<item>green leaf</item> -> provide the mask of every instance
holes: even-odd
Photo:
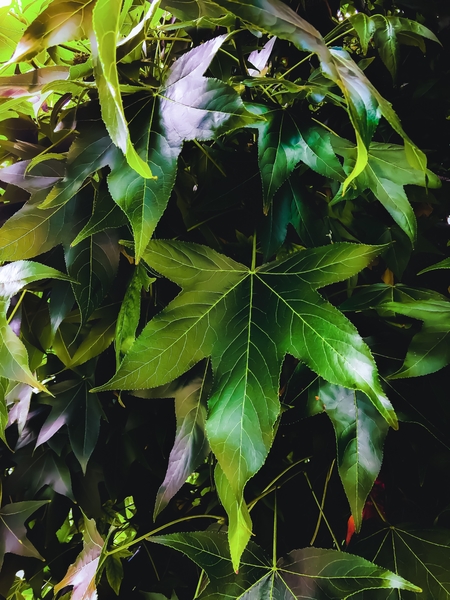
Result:
[[[359,311],[377,308],[384,308],[384,305],[389,302],[408,303],[418,300],[426,301],[439,300],[444,299],[441,295],[431,290],[410,287],[402,284],[397,284],[393,286],[381,283],[371,285],[359,290],[341,304],[338,308],[343,311]]]
[[[54,81],[64,80],[68,78],[69,74],[69,68],[64,66],[57,65],[35,69],[27,72],[6,77],[0,77],[0,97],[3,96],[10,98],[17,98],[22,96],[26,96],[41,91],[45,85]]]
[[[33,168],[29,171],[28,168],[31,162],[30,160],[23,160],[0,170],[0,180],[6,183],[10,183],[31,193],[47,188],[51,187],[63,178],[62,170],[59,163],[55,161],[48,162],[41,164],[37,167]]]
[[[0,439],[8,446],[5,435],[5,428],[7,427],[9,418],[6,399],[6,393],[8,386],[8,381],[5,377],[0,377]]]
[[[84,600],[97,600],[97,594],[96,583],[95,579],[101,553],[104,545],[104,541],[98,532],[94,519],[89,519],[83,514],[84,523],[83,538],[83,549],[73,564],[69,566],[68,570],[65,576],[54,588],[55,594],[67,586],[74,586],[70,598]]]
[[[370,189],[400,227],[408,236],[413,244],[417,234],[417,222],[412,208],[403,187],[410,184],[435,188],[440,187],[440,179],[429,170],[424,173],[420,170],[414,168],[409,164],[405,149],[401,146],[390,144],[384,144],[373,142],[369,148],[367,165],[364,170],[357,178],[355,183],[359,194]],[[336,153],[344,157],[344,169],[348,172],[352,171],[356,158],[356,150],[355,145],[341,138],[332,137],[332,143]],[[346,196],[338,194],[332,203],[338,202]]]
[[[119,596],[120,589],[124,574],[121,558],[116,555],[118,554],[114,554],[107,557],[105,563],[107,580],[109,584],[115,593]]]
[[[447,258],[433,265],[422,270],[418,273],[418,275],[435,270],[444,269],[450,269],[450,258]]]
[[[207,408],[207,397],[211,386],[210,375],[208,371],[209,363],[207,362],[202,369],[197,369],[197,377],[183,377],[168,385],[152,390],[152,397],[173,397],[175,401],[175,411],[177,426],[174,444],[170,453],[168,465],[164,480],[157,493],[154,512],[154,520],[167,505],[170,500],[179,490],[193,472],[203,463],[210,451],[208,441],[205,434],[205,427]]]
[[[343,181],[345,177],[343,170],[331,146],[329,133],[307,123],[301,122],[289,110],[275,110],[262,105],[250,105],[250,110],[265,117],[266,121],[257,125],[258,133],[258,158],[263,186],[263,202],[266,213],[275,193],[288,178],[298,163],[303,162],[315,171],[324,176]]]
[[[86,120],[76,123],[80,133],[69,149],[66,166],[66,173],[64,179],[54,186],[40,206],[41,209],[54,208],[68,202],[78,191],[88,177],[100,169],[108,165],[112,166],[118,159],[118,151],[111,140],[100,119],[95,119],[93,114],[85,115]]]
[[[339,473],[349,502],[355,525],[355,530],[359,532],[362,522],[362,512],[368,496],[380,471],[383,455],[383,447],[388,428],[387,423],[376,410],[365,394],[320,381],[308,388],[308,413],[312,415],[325,412],[331,420],[336,434],[338,465]]]
[[[66,204],[43,210],[39,206],[43,195],[38,193],[10,218],[6,222],[0,230],[0,261],[7,261],[32,258],[49,250],[62,243],[70,244],[73,234],[72,228],[76,228],[79,218],[80,203],[75,198]]]
[[[273,429],[280,410],[278,392],[280,368],[286,352],[297,357],[330,382],[364,391],[389,423],[396,428],[396,417],[379,384],[375,365],[368,349],[351,323],[314,290],[344,279],[362,270],[382,248],[359,245],[338,244],[297,253],[284,261],[269,263],[256,269],[250,269],[206,247],[176,242],[151,241],[143,257],[153,268],[182,287],[183,291],[167,308],[150,321],[125,358],[116,375],[100,389],[135,389],[155,387],[175,378],[203,358],[211,356],[215,379],[211,394],[207,427],[209,441],[235,496],[241,505],[244,486],[263,464],[273,440]],[[240,557],[235,555],[232,560],[237,564]]]
[[[94,72],[97,85],[102,113],[102,117],[110,136],[116,146],[122,150],[130,167],[136,171],[143,178],[152,178],[152,173],[148,164],[141,158],[132,145],[124,113],[121,96],[116,61],[116,49],[118,40],[121,0],[97,0],[93,12],[92,23],[96,39],[91,40],[94,62]]]
[[[434,373],[450,363],[450,302],[444,297],[411,301],[403,303],[399,302],[386,302],[382,307],[408,317],[421,320],[424,322],[420,332],[415,335],[410,344],[404,363],[399,371],[391,375],[392,379],[408,377],[415,377]]]
[[[399,57],[399,45],[394,24],[389,17],[385,17],[381,15],[375,15],[372,19],[375,23],[374,42],[377,48],[381,58],[386,67],[389,71],[394,81],[395,81],[397,73]]]
[[[2,6],[0,9],[0,62],[2,63],[8,61],[14,53],[17,43],[21,37],[25,27],[23,23],[15,16],[10,13],[10,6]]]
[[[78,380],[72,379],[53,385],[50,389],[55,398],[49,402],[51,406],[51,411],[41,429],[36,444],[37,448],[52,437],[63,425],[67,426],[72,449],[85,474],[88,461],[96,445],[100,426],[101,410],[97,395],[88,393],[88,382],[84,380]]]
[[[134,341],[141,314],[141,298],[142,290],[148,291],[150,284],[154,282],[155,278],[149,277],[145,268],[141,265],[137,265],[127,288],[117,319],[115,334],[116,366],[118,367],[123,356],[127,352]]]
[[[28,384],[42,391],[46,391],[46,387],[36,379],[29,368],[27,351],[24,345],[11,329],[7,320],[7,312],[11,298],[27,284],[47,278],[69,279],[67,276],[53,268],[30,261],[16,261],[0,268],[0,377],[5,377],[12,380]]]
[[[209,532],[195,532],[168,535],[149,538],[149,541],[173,548],[185,554],[207,573],[209,584],[201,598],[215,600],[221,598],[228,600],[236,599],[255,600],[262,598],[277,598],[287,600],[346,599],[358,592],[369,589],[402,589],[419,593],[419,588],[389,570],[379,567],[361,557],[334,550],[308,548],[292,551],[272,565],[260,547],[251,542],[243,555],[242,567],[237,575],[233,572],[225,536],[219,533]]]
[[[422,594],[411,596],[415,598],[440,598],[445,599],[450,596],[450,583],[448,579],[448,566],[450,558],[450,531],[445,529],[421,529],[401,525],[397,526],[386,526],[366,538],[362,538],[353,548],[366,557],[375,559],[377,563],[412,581],[422,589]],[[403,595],[397,594],[388,598],[400,599]],[[375,597],[368,594],[368,598]]]
[[[150,164],[156,180],[143,179],[123,160],[113,167],[108,182],[111,195],[128,217],[134,233],[136,259],[139,261],[152,234],[167,205],[176,178],[177,162],[184,140],[194,140],[204,141],[212,139],[231,130],[258,122],[260,118],[247,112],[239,96],[231,87],[215,79],[202,77],[226,36],[219,36],[195,48],[178,59],[169,70],[165,84],[156,97],[144,96],[133,99],[133,104],[127,112],[131,135],[137,151],[143,159]]]
[[[362,12],[358,12],[358,13],[349,17],[349,20],[358,35],[364,55],[366,55],[368,50],[368,46],[372,38],[376,28],[375,21],[369,16]]]
[[[53,0],[50,4],[32,23],[25,31],[15,49],[14,54],[9,62],[21,62],[31,59],[44,49],[77,39],[88,39],[91,26],[92,10],[94,4],[93,0]]]
[[[19,502],[8,504],[0,508],[0,568],[2,567],[5,553],[13,553],[21,556],[38,558],[44,560],[36,549],[27,538],[26,533],[25,521],[35,512],[40,508],[49,502],[48,501],[31,501]]]
[[[76,283],[73,284],[73,292],[81,313],[83,324],[102,302],[116,277],[120,255],[117,232],[108,230],[96,234],[85,239],[74,247],[65,248],[65,259],[68,273]]]
[[[5,398],[6,402],[9,407],[8,426],[14,423],[17,423],[17,429],[20,437],[26,424],[30,406],[31,398],[33,391],[29,385],[21,383],[18,383],[11,387],[10,388]]]

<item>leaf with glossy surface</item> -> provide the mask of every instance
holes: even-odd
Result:
[[[92,23],[96,39],[91,40],[94,62],[94,72],[97,85],[102,113],[102,117],[110,136],[115,145],[121,149],[126,158],[128,165],[144,178],[152,178],[152,173],[148,164],[141,158],[132,145],[123,107],[116,62],[116,49],[118,40],[120,13],[122,0],[98,0],[95,5],[92,17]]]
[[[98,532],[94,519],[89,519],[83,514],[84,523],[83,538],[83,549],[73,564],[69,568],[65,576],[54,588],[55,594],[67,586],[73,586],[70,598],[73,600],[95,600],[98,598],[96,584],[96,574],[99,563],[100,556],[105,542]]]
[[[387,424],[364,393],[357,391],[349,390],[320,380],[308,388],[308,403],[307,412],[311,415],[325,412],[332,422],[336,435],[338,466],[339,473],[348,499],[354,520],[356,532],[359,532],[362,522],[362,512],[368,496],[380,471],[383,455],[383,447],[388,428]]]
[[[342,280],[360,271],[380,252],[381,248],[348,244],[337,244],[296,253],[286,260],[267,264],[253,270],[206,247],[178,242],[151,241],[143,257],[153,268],[182,287],[184,291],[148,324],[124,359],[116,375],[100,389],[135,389],[155,387],[173,379],[204,358],[211,356],[215,378],[209,402],[208,439],[236,498],[241,502],[244,486],[263,464],[273,440],[273,430],[280,408],[278,393],[280,367],[287,352],[297,357],[329,381],[365,391],[386,420],[396,428],[395,413],[380,387],[374,362],[368,349],[351,323],[315,291],[319,287]],[[232,556],[237,564],[239,557]]]
[[[41,429],[36,444],[37,448],[52,437],[63,425],[67,426],[72,449],[85,474],[88,461],[96,445],[100,428],[101,408],[96,394],[90,394],[88,390],[90,384],[85,380],[78,380],[72,379],[53,385],[50,389],[55,398],[48,402],[51,406],[51,411]]]
[[[118,236],[116,230],[108,230],[96,234],[82,241],[74,247],[66,248],[65,253],[65,259],[68,273],[76,283],[73,284],[73,292],[81,313],[83,324],[104,299],[116,276],[120,254],[118,243]]]
[[[27,28],[16,47],[10,62],[19,62],[31,59],[44,49],[70,41],[80,39],[87,39],[91,28],[92,10],[94,4],[93,0],[53,0],[50,4]]]
[[[0,508],[0,568],[2,567],[5,553],[13,553],[22,556],[32,557],[44,560],[36,549],[27,538],[26,532],[25,521],[35,512],[49,501],[25,501],[8,504]]]
[[[144,96],[133,99],[133,103],[126,112],[132,139],[139,154],[151,167],[156,180],[144,179],[128,166],[124,159],[112,168],[108,183],[111,195],[127,216],[132,226],[135,244],[135,257],[139,261],[152,234],[167,205],[176,178],[177,162],[184,141],[194,139],[205,142],[231,130],[258,122],[260,118],[247,112],[241,99],[231,87],[217,80],[202,76],[226,37],[219,36],[190,51],[177,60],[169,70],[165,84],[156,97]]]
[[[422,589],[422,593],[414,594],[410,596],[416,599],[425,598],[447,600],[450,596],[450,582],[448,576],[448,566],[450,559],[450,531],[446,529],[435,528],[425,529],[414,528],[408,525],[401,525],[395,526],[385,525],[382,529],[359,541],[353,546],[354,550],[371,560],[375,560],[379,564],[412,581]],[[398,592],[388,597],[398,600],[404,596]],[[370,592],[366,598],[376,598]],[[382,595],[383,600],[388,596]]]
[[[194,532],[152,537],[148,541],[173,548],[185,554],[207,573],[210,582],[200,598],[207,600],[229,599],[254,600],[262,598],[270,598],[288,600],[301,600],[346,599],[358,592],[368,589],[400,589],[418,592],[419,588],[389,570],[377,566],[361,557],[338,551],[315,548],[308,548],[292,551],[272,565],[261,548],[252,542],[243,554],[242,567],[237,575],[233,572],[225,535],[211,532]]]
[[[444,296],[438,298],[432,298],[421,300],[416,300],[402,303],[394,301],[385,303],[382,307],[402,315],[424,321],[421,330],[414,336],[410,344],[404,363],[399,371],[389,377],[393,379],[408,377],[415,377],[434,373],[450,363],[450,302]]]

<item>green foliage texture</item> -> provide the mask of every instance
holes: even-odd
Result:
[[[450,600],[450,495],[445,485],[450,469],[448,382],[450,358],[450,193],[450,88],[449,84],[450,8],[446,0],[11,0],[0,7],[0,598],[7,600],[140,600],[254,600],[397,599]]]

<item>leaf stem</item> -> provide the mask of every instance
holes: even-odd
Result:
[[[16,304],[11,312],[10,316],[8,317],[7,322],[9,324],[11,322],[15,315],[22,302],[27,290],[23,290]]]
[[[273,549],[272,558],[273,568],[276,568],[277,558],[277,495],[276,490],[275,488],[274,503],[274,511],[273,534]]]
[[[341,548],[339,544],[326,517],[322,507],[318,500],[308,476],[306,472],[303,472],[313,497],[319,510],[326,525],[329,531],[335,545],[337,549]]]
[[[136,544],[146,540],[150,537],[163,530],[173,525],[183,522],[195,519],[202,518],[204,519],[207,518],[213,519],[217,521],[222,521],[223,517],[221,516],[205,514],[200,515],[193,515],[181,518],[175,520],[165,524],[131,541],[106,552],[104,556],[110,556],[116,553],[124,550]]]
[[[331,466],[327,474],[325,481],[321,504],[321,511],[318,518],[315,530],[310,542],[310,545],[313,545],[318,534],[319,530],[324,507],[327,489],[335,463],[335,459],[333,459]]]
[[[256,267],[256,241],[257,237],[256,234],[256,230],[255,229],[252,242],[252,258],[251,271],[255,271]]]
[[[211,162],[219,171],[224,177],[227,177],[227,174],[225,172],[216,161],[215,161],[204,147],[203,145],[199,143],[195,138],[194,140],[193,140],[196,146],[204,153],[208,160],[212,161]]]

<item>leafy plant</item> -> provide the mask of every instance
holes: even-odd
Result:
[[[0,93],[0,423],[2,479],[0,514],[0,596],[10,599],[180,598],[318,598],[450,597],[444,569],[448,559],[448,493],[442,485],[450,464],[446,398],[448,362],[448,181],[448,8],[445,3],[371,1],[298,3],[278,0],[123,0],[35,0],[26,5],[15,1],[1,10]]]

